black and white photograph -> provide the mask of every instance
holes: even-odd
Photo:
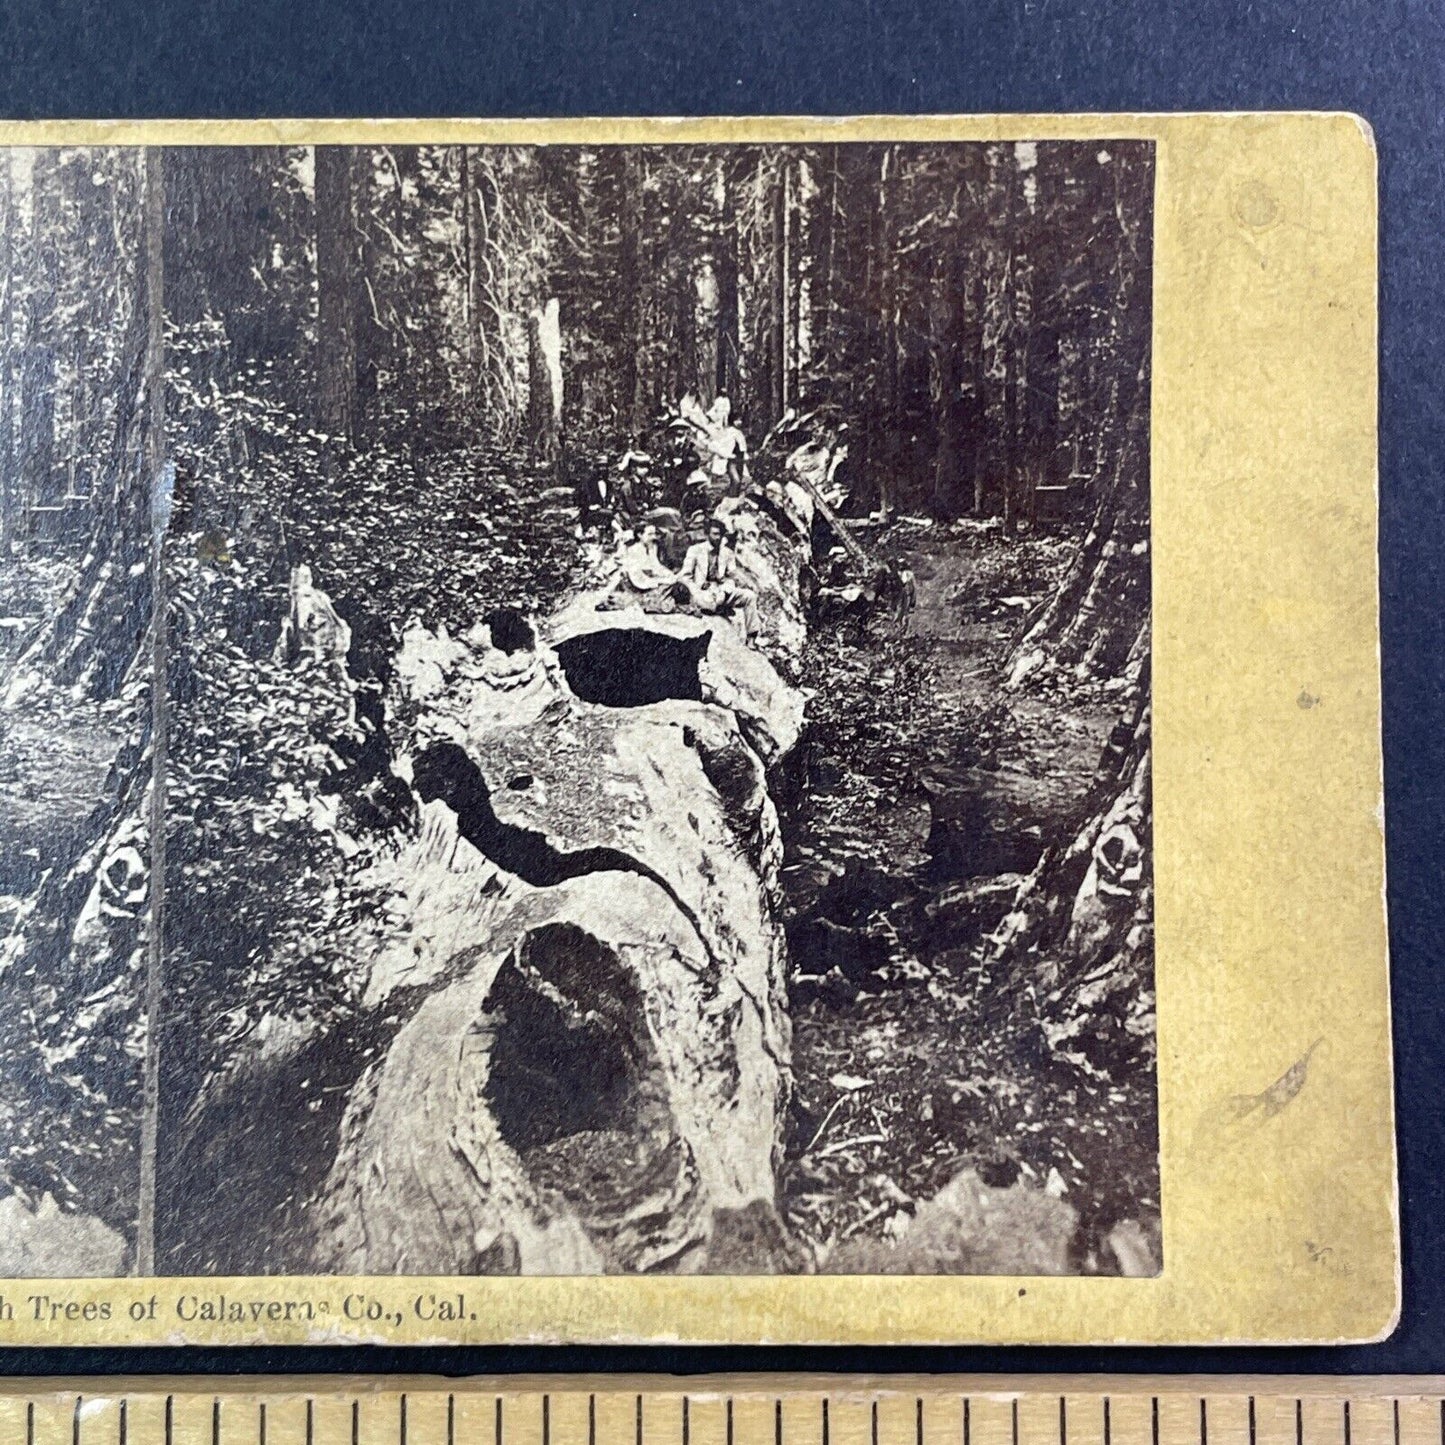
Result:
[[[1157,1275],[1163,1266],[1156,1081],[1150,678],[1150,404],[1154,143],[1137,140],[670,145],[399,145],[18,149],[0,156],[0,1027],[0,1275]]]

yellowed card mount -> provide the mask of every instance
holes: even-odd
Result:
[[[0,1344],[670,1342],[701,1343],[1329,1343],[1383,1338],[1400,1296],[1385,926],[1376,561],[1376,159],[1368,126],[1348,114],[600,121],[50,122],[3,127],[1,767],[16,786],[0,817],[6,1077],[0,1081]]]

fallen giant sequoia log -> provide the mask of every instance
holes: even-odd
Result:
[[[785,1236],[773,1201],[790,1076],[784,938],[778,916],[781,843],[766,768],[793,748],[802,725],[802,697],[728,619],[645,610],[604,585],[576,597],[544,624],[542,649],[520,648],[500,664],[483,631],[460,641],[413,627],[399,657],[388,726],[423,813],[420,834],[372,870],[386,900],[386,937],[369,973],[367,1005],[405,997],[409,1016],[351,1094],[335,1161],[318,1203],[316,1267],[351,1273],[554,1273],[795,1270],[805,1265]],[[797,545],[773,519],[737,502],[740,563],[760,597],[770,649],[787,671],[801,641]]]

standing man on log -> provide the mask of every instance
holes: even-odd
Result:
[[[679,408],[679,420],[690,429],[692,442],[699,459],[699,465],[687,480],[689,489],[707,494],[708,505],[715,505],[721,496],[741,496],[748,478],[746,437],[731,421],[731,403],[728,397],[719,395],[705,412],[695,397],[688,395],[683,398]]]
[[[718,614],[740,613],[743,620],[745,640],[751,644],[760,632],[756,593],[736,581],[736,554],[731,544],[731,532],[726,522],[714,515],[707,523],[705,540],[688,548],[679,577],[687,589],[691,600],[703,613]]]

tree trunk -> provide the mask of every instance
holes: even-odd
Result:
[[[139,215],[133,217],[135,297],[126,317],[116,415],[89,550],[71,595],[16,664],[7,691],[6,705],[18,705],[40,677],[95,699],[122,697],[116,721],[125,734],[103,792],[83,827],[58,840],[35,892],[20,909],[2,951],[7,987],[0,1002],[0,1026],[28,1095],[27,1109],[0,1108],[0,1153],[8,1182],[46,1193],[138,1240],[134,1264],[146,1267],[151,1173],[142,1169],[140,1221],[137,1217],[137,1149],[145,1131],[141,1065],[117,1066],[114,1039],[147,1032],[134,982],[144,974],[158,852],[161,799],[153,777],[153,740],[161,691],[155,676],[165,657],[151,626],[156,555],[152,545],[151,496],[163,462],[162,154],[152,147],[137,151]],[[109,999],[102,1017],[77,1018],[75,999]],[[146,980],[151,1022],[160,996],[159,977]],[[148,687],[138,696],[121,686],[133,671]],[[144,1067],[152,1084],[157,1066],[152,1052]]]
[[[689,268],[684,270],[678,281],[676,296],[676,331],[674,352],[676,359],[677,377],[674,400],[687,393],[698,394],[700,390],[697,317],[698,309],[697,280]]]
[[[467,372],[466,391],[471,405],[476,406],[484,393],[482,317],[482,262],[479,252],[481,241],[481,222],[477,215],[478,200],[472,175],[472,148],[463,145],[459,150],[459,183],[463,246],[465,347]]]
[[[962,256],[955,248],[939,262],[936,279],[936,293],[930,310],[931,330],[929,357],[929,382],[935,437],[932,484],[932,510],[937,517],[952,517],[962,512],[960,489],[961,455],[958,428],[961,387],[961,320]]]
[[[1131,711],[1113,731],[1076,826],[1061,848],[1045,854],[1037,869],[1021,885],[1013,906],[980,964],[979,992],[990,977],[1000,985],[991,992],[991,1009],[1016,1014],[1023,1006],[1035,1010],[1045,1046],[1057,1057],[1085,1073],[1115,1080],[1131,1069],[1151,1066],[1155,1047],[1153,918],[1152,759],[1146,628],[1130,678]]]
[[[158,891],[153,886],[148,894],[152,902],[146,939],[144,1022],[146,1048],[143,1069],[139,1191],[135,1274],[148,1275],[154,1272],[155,1251],[156,1164],[159,1117],[159,1044],[164,983],[163,970],[164,942]],[[164,247],[163,153],[148,147],[145,153],[145,187],[143,224],[146,310],[146,354],[145,369],[149,414],[144,440],[145,475],[153,488],[159,481],[164,460]],[[164,742],[166,685],[168,671],[166,611],[159,585],[164,562],[161,538],[152,533],[151,569],[157,594],[152,596],[151,663],[154,673],[151,692],[152,736]],[[150,878],[165,879],[165,780],[151,778],[147,834],[150,844]]]
[[[137,223],[137,294],[128,319],[123,349],[125,371],[116,390],[117,405],[109,449],[106,492],[95,498],[93,532],[79,575],[64,604],[51,616],[12,668],[3,705],[12,705],[43,676],[47,680],[97,699],[114,698],[133,664],[151,612],[150,580],[147,569],[151,495],[162,447],[163,355],[157,350],[162,307],[159,220],[163,203],[159,152],[137,152],[143,170]],[[45,421],[53,406],[53,386],[48,401],[32,395],[25,400]],[[54,439],[32,437],[33,444],[44,453]],[[22,417],[22,443],[25,429],[35,418]]]
[[[427,825],[408,848],[407,871],[437,882],[400,934],[427,942],[378,954],[365,997],[397,1018],[350,1097],[333,1164],[307,1223],[315,1243],[308,1268],[370,1273],[784,1273],[805,1265],[775,1209],[791,1071],[784,934],[773,905],[781,856],[767,769],[797,744],[803,700],[728,624],[676,615],[632,614],[619,634],[616,613],[595,611],[601,590],[574,596],[547,624],[571,686],[582,695],[631,683],[615,666],[621,644],[634,672],[650,674],[645,658],[688,663],[710,698],[687,735],[633,706],[599,707],[579,746],[558,749],[553,725],[529,703],[514,703],[502,728],[456,728],[453,720],[478,716],[477,697],[460,690],[397,708],[416,719],[417,739],[459,736],[465,743],[413,749]],[[592,866],[543,871],[471,802],[489,782],[526,773],[535,780],[536,820],[557,855]],[[793,617],[802,646],[796,549],[763,517],[749,574],[766,614]],[[640,805],[610,812],[590,801],[599,776],[626,786]],[[236,1118],[246,1100],[217,1099],[214,1118]]]
[[[354,297],[357,269],[355,221],[351,176],[351,149],[339,146],[315,147],[315,204],[318,313],[316,378],[318,415],[323,430],[349,448],[354,442],[357,430],[357,351]]]
[[[16,491],[14,465],[15,366],[14,295],[17,278],[16,255],[15,199],[11,155],[7,152],[0,159],[0,202],[3,206],[3,276],[4,298],[0,313],[0,556],[8,557],[16,526]]]
[[[895,488],[895,473],[899,465],[900,422],[898,416],[900,397],[899,351],[899,300],[894,228],[894,196],[897,159],[895,146],[883,148],[880,163],[878,185],[878,293],[879,297],[882,391],[878,413],[879,428],[884,431],[885,444],[882,448],[872,447],[870,460],[874,469],[879,511],[885,516],[892,511]]]
[[[644,178],[643,161],[635,147],[627,147],[622,152],[621,173],[618,291],[619,295],[619,353],[620,400],[625,424],[631,436],[639,436],[645,429],[647,418],[644,390],[645,373],[642,361],[646,351],[643,321],[643,281],[641,268],[642,188]]]
[[[1149,354],[1149,230],[1137,220],[1121,234],[1106,354],[1115,376],[1099,429],[1113,455],[1104,475],[1096,479],[1097,496],[1090,528],[1054,594],[1045,602],[1010,653],[1007,665],[1013,686],[1035,672],[1069,667],[1080,678],[1114,677],[1135,656],[1148,623],[1150,602]]]
[[[33,344],[25,349],[22,362],[19,462],[18,467],[21,487],[28,508],[52,505],[55,499],[53,483],[54,461],[56,369],[54,351],[47,345]]]
[[[783,415],[788,405],[787,369],[788,343],[789,202],[791,164],[785,153],[781,158],[772,189],[770,278],[768,367],[770,384],[768,425]]]
[[[810,256],[809,327],[809,356],[804,363],[804,368],[810,366],[813,357],[832,358],[838,351],[834,323],[835,272],[838,232],[839,180],[838,146],[834,145],[826,148],[826,170],[820,174],[812,213],[807,224]]]
[[[554,465],[561,463],[562,439],[563,378],[561,366],[560,309],[558,299],[552,298],[530,315],[528,322],[529,362],[529,449],[533,460]]]
[[[719,161],[720,212],[715,241],[715,270],[717,281],[716,350],[716,393],[736,400],[740,392],[739,351],[740,347],[739,313],[738,228],[732,166],[728,159],[722,157]]]
[[[787,387],[790,404],[798,407],[805,359],[803,352],[805,325],[809,319],[813,274],[811,262],[811,238],[808,233],[809,213],[803,202],[810,180],[809,166],[801,156],[794,161],[788,220],[790,262],[788,288],[788,318]]]

